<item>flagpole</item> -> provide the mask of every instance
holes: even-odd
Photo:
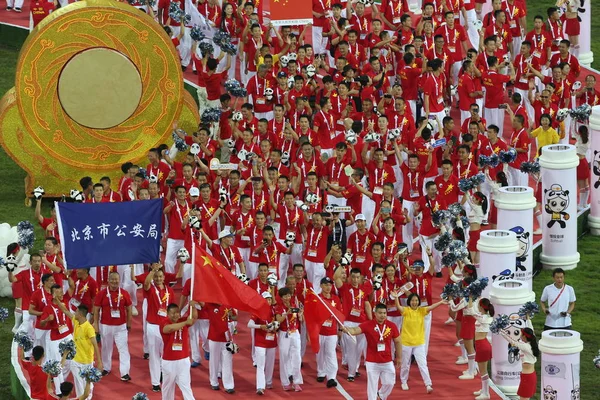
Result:
[[[330,308],[316,292],[315,293],[313,288],[310,288],[311,291],[327,309],[335,320],[342,326],[344,326],[344,325],[335,314],[335,313],[332,312]],[[349,335],[352,340],[356,343],[356,339],[353,335]]]
[[[190,293],[190,297],[189,301],[191,301],[194,299],[192,298],[194,291],[195,275],[194,271],[195,267],[195,261],[196,245],[194,235],[194,228],[190,226],[191,240],[192,244],[191,265],[192,270],[190,280],[191,278]],[[190,312],[189,316],[191,320],[192,317],[192,310],[190,306]],[[184,268],[184,265],[182,265],[181,268]]]

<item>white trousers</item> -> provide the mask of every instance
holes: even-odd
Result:
[[[192,361],[200,363],[202,359],[202,355],[200,351],[200,341],[202,341],[202,348],[205,352],[209,352],[208,342],[207,337],[209,326],[209,319],[198,319],[189,329],[190,344],[191,356]]]
[[[528,91],[520,89],[515,88],[514,90],[515,92],[520,94],[522,98],[522,103],[525,107],[528,115],[528,119],[530,123],[530,126],[538,126],[539,122],[540,121],[534,121],[535,116],[535,112],[533,107],[529,99],[528,95]]]
[[[337,335],[325,336],[319,335],[320,350],[317,354],[317,377],[326,377],[327,380],[336,379],[338,369],[337,354],[336,356]],[[343,348],[345,348],[344,344]]]
[[[34,346],[41,346],[45,349],[49,348],[51,340],[50,339],[50,330],[44,330],[36,328],[35,327],[35,331]]]
[[[499,136],[502,137],[504,133],[504,125],[505,109],[491,109],[486,107],[484,110],[484,115],[488,126],[493,125],[491,124],[498,126],[499,130]]]
[[[93,366],[93,363],[89,364],[82,364],[71,360],[70,363],[69,371],[73,376],[75,389],[76,393],[76,397],[79,398],[83,395],[87,383],[85,379],[80,376],[80,371],[88,367]],[[91,399],[92,397],[94,384],[92,383],[90,386],[90,393],[87,399]]]
[[[129,293],[132,302],[132,306],[135,307],[137,306],[137,285],[132,281],[131,276],[131,265],[121,265],[116,268],[120,276],[120,287]]]
[[[479,33],[473,24],[474,21],[477,20],[477,17],[475,9],[466,11],[466,25],[462,25],[467,29],[467,33],[471,43],[471,47],[478,49],[479,47]]]
[[[246,273],[247,277],[251,280],[257,278],[258,274],[258,263],[249,261],[246,265]]]
[[[191,276],[193,268],[191,263],[186,263],[181,267],[183,268],[182,281],[182,286],[184,286],[187,281],[187,280],[191,279]]]
[[[246,270],[248,265],[250,253],[250,248],[241,248],[237,247],[239,251],[245,266],[246,266]],[[239,269],[239,265],[238,267],[235,269]]]
[[[102,358],[102,362],[105,370],[111,371],[113,344],[116,345],[119,355],[119,365],[120,377],[129,374],[130,370],[130,355],[128,347],[128,332],[125,324],[117,325],[107,325],[99,323],[102,346],[102,350],[101,354]]]
[[[148,306],[146,297],[145,299],[144,297],[142,304],[143,329],[143,349],[144,353],[148,353],[148,348],[147,321],[147,310]]]
[[[273,381],[273,375],[276,352],[276,347],[271,348],[255,347],[256,376],[256,389],[266,389],[266,385],[271,386]]]
[[[359,335],[352,337],[349,335],[344,333],[342,337],[343,352],[345,353],[345,359],[348,365],[348,376],[352,378],[359,369],[361,357],[366,348],[366,340],[364,334]],[[343,326],[350,327],[357,327],[360,325],[355,322],[345,321]]]
[[[401,316],[388,316],[387,319],[391,322],[395,324],[398,329],[399,332],[402,332],[403,317]],[[396,356],[395,351],[395,346],[393,346],[392,353],[394,360]]]
[[[44,349],[46,350],[45,359],[48,360],[61,360],[59,345],[62,341],[72,340],[73,338],[70,333],[68,336],[62,339],[58,340],[50,340],[48,348]],[[69,373],[70,365],[71,360],[66,360],[65,366],[63,368],[62,373],[57,376],[53,380],[55,387],[55,392],[60,394],[60,386],[66,379]]]
[[[209,349],[210,353],[209,368],[210,386],[219,386],[218,376],[220,372],[221,374],[223,386],[226,390],[230,389],[234,389],[233,366],[232,364],[233,354],[226,350],[226,342],[216,342],[209,339]]]
[[[281,288],[285,286],[285,281],[287,277],[288,271],[290,264],[305,264],[303,257],[303,245],[295,243],[293,247],[291,254],[280,254],[279,275],[278,288]],[[284,244],[283,243],[280,239],[280,243]]]
[[[184,240],[172,239],[168,238],[167,241],[166,251],[165,258],[165,272],[170,273],[175,273],[175,266],[177,262],[177,253],[184,245]]]
[[[161,360],[163,352],[163,341],[160,332],[160,326],[156,324],[148,323],[147,326],[148,354],[149,352],[149,367],[152,386],[156,386],[160,385],[161,364]]]
[[[161,365],[163,373],[162,398],[164,400],[170,400],[175,398],[175,386],[177,385],[182,392],[184,400],[195,400],[191,387],[190,359],[187,357],[179,360],[162,360]]]
[[[313,51],[315,55],[319,55],[324,53],[326,52],[324,44],[323,31],[323,27],[313,26],[312,29],[312,35]]]
[[[425,349],[425,345],[418,346],[402,346],[402,362],[400,374],[401,383],[407,383],[411,364],[411,356],[414,356],[416,361],[425,386],[429,386],[432,384],[427,365],[427,361]]]
[[[367,380],[367,390],[368,400],[375,400],[379,399],[386,400],[391,393],[396,380],[396,375],[393,362],[382,363],[366,362]],[[381,388],[379,388],[379,381],[381,381]]]
[[[320,280],[326,276],[324,264],[321,262],[316,262],[305,260],[304,264],[308,280],[313,283],[313,288],[315,293],[319,294],[321,290],[320,287]]]
[[[287,386],[291,384],[288,377],[292,376],[294,384],[303,384],[303,379],[301,369],[301,346],[300,335],[298,331],[292,333],[281,331],[278,332],[278,337],[280,368],[280,378],[282,385]]]
[[[429,354],[428,353],[429,341],[431,331],[432,317],[432,312],[430,312],[424,317],[425,331],[425,355]]]
[[[26,334],[35,340],[36,336],[35,330],[34,326],[35,326],[36,317],[32,315],[26,310],[22,310],[23,316],[23,321],[19,327],[18,331]],[[24,353],[26,357],[30,357],[32,350],[28,350],[30,351]]]
[[[24,2],[24,0],[7,0],[7,7],[10,7],[22,9]],[[61,5],[62,7],[62,2]]]
[[[406,224],[402,227],[402,236],[403,240],[407,245],[407,249],[408,253],[411,253],[413,248],[413,237],[415,216],[413,214],[413,208],[414,202],[407,199],[403,199],[403,208],[406,208],[410,217],[412,221]]]
[[[437,240],[438,236],[433,237],[423,237],[423,241],[427,247],[431,250],[433,256],[435,272],[441,272],[442,267],[441,264],[441,253],[434,248],[434,244]],[[429,258],[427,254],[426,248],[422,245],[422,259],[425,265],[425,271],[429,271],[430,263]]]
[[[520,171],[520,170],[509,165],[508,170],[508,179],[509,185],[514,186],[522,186],[529,187],[529,175]]]

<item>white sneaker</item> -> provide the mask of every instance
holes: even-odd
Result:
[[[409,390],[409,388],[407,384],[406,383],[402,383],[401,386],[402,390],[407,391]]]
[[[458,379],[463,380],[473,380],[475,376],[468,373],[467,373],[458,377]]]
[[[456,359],[458,360],[454,363],[457,365],[463,365],[468,364],[468,359],[461,356],[460,356]]]
[[[474,399],[477,400],[489,400],[490,398],[490,396],[488,395],[482,394],[478,396]]]
[[[481,394],[481,390],[479,390],[474,392],[473,393],[474,396],[479,396]]]
[[[542,234],[542,230],[543,229],[539,228],[533,231],[534,236],[535,235],[540,235]]]
[[[448,325],[454,322],[454,319],[450,317],[443,323],[446,325]]]
[[[429,394],[433,392],[433,390],[432,386],[426,386],[426,390],[428,394]]]
[[[456,347],[460,347],[460,343],[458,341],[453,345]]]
[[[139,314],[136,308],[137,307],[132,307],[132,316],[138,316]]]

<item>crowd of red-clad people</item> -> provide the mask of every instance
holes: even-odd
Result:
[[[504,185],[535,186],[538,203],[535,214],[540,234],[542,211],[538,178],[522,171],[522,164],[534,161],[544,145],[574,142],[581,163],[577,170],[580,209],[587,207],[589,192],[589,137],[587,128],[559,110],[600,103],[594,75],[584,75],[578,61],[580,3],[567,2],[533,18],[534,26],[528,28],[526,2],[512,0],[488,2],[477,0],[407,2],[403,0],[386,0],[377,5],[365,0],[342,2],[313,0],[313,24],[276,27],[266,21],[260,3],[207,0],[178,4],[184,11],[190,3],[202,17],[207,39],[196,43],[189,34],[193,26],[176,22],[169,14],[170,2],[161,0],[154,4],[132,4],[156,18],[172,37],[184,71],[192,69],[197,79],[201,123],[196,132],[173,131],[174,142],[148,150],[148,166],[123,163],[121,180],[83,178],[75,200],[94,203],[164,199],[164,261],[158,264],[104,267],[67,274],[62,267],[56,214],[44,219],[39,198],[35,214],[48,236],[42,256],[32,255],[31,268],[11,276],[23,321],[19,329],[28,331],[45,350],[74,334],[72,326],[45,322],[48,315],[65,318],[60,302],[71,304],[72,312],[88,310],[90,323],[101,337],[104,374],[111,373],[112,342],[117,343],[121,380],[129,381],[128,329],[138,312],[138,288],[143,292],[144,358],[148,358],[152,391],[163,391],[163,399],[172,399],[177,385],[187,400],[193,398],[189,370],[209,358],[211,388],[234,393],[232,340],[239,315],[225,305],[191,302],[192,247],[195,242],[272,304],[273,319],[250,318],[253,360],[257,370],[257,395],[272,387],[276,348],[279,352],[280,382],[284,390],[302,391],[307,336],[302,304],[310,290],[346,316],[343,326],[330,319],[321,326],[316,379],[330,387],[338,385],[336,347],[339,341],[349,383],[360,377],[361,355],[366,354],[369,399],[388,398],[396,380],[393,359],[400,368],[401,389],[406,390],[411,358],[416,360],[428,394],[433,388],[426,361],[432,309],[447,301],[435,302],[431,282],[438,277],[468,284],[476,278],[479,232],[497,225],[493,194]],[[481,376],[482,390],[474,394],[477,399],[490,399],[487,366],[492,351],[484,343],[494,311],[487,298],[451,302],[449,322],[469,321],[456,331],[462,351],[457,363],[469,365],[461,380]],[[435,243],[447,231],[466,243],[470,256],[448,267]],[[538,351],[532,331],[523,333],[524,372],[529,373]],[[457,203],[463,208],[455,223],[447,226],[434,220],[435,213]],[[238,54],[226,54],[208,40],[219,30],[229,34]],[[517,154],[512,161],[492,166],[479,162],[513,148]],[[471,190],[461,191],[459,181],[483,173],[484,179]],[[34,23],[46,15],[52,3],[38,2],[32,10]],[[528,374],[519,395],[526,400],[536,392]],[[248,94],[228,89],[231,78],[239,80]],[[180,279],[182,290],[177,297],[171,286]],[[84,396],[85,384],[76,382],[77,396]],[[16,3],[7,9],[21,10]]]

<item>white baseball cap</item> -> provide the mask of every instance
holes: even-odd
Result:
[[[189,191],[189,195],[192,197],[196,197],[200,196],[200,192],[198,188],[196,187],[191,187]]]
[[[266,291],[262,293],[262,297],[266,299],[268,298],[272,298],[272,296],[270,292]]]
[[[234,236],[234,233],[227,229],[225,229],[221,231],[218,237],[220,239],[231,236]]]
[[[366,218],[364,214],[357,214],[355,218],[355,221],[361,220],[366,221]]]

